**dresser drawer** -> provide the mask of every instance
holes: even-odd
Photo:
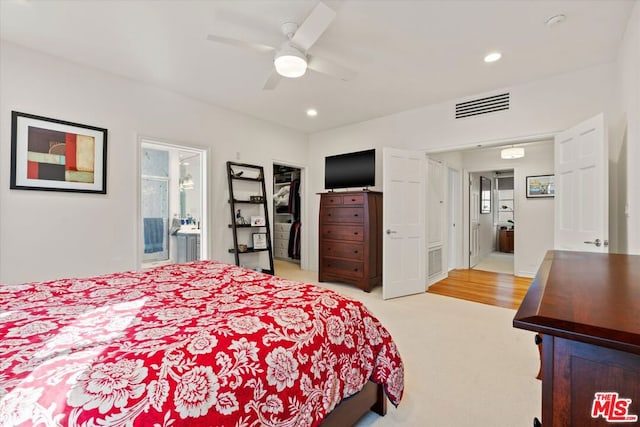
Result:
[[[274,239],[277,240],[283,240],[288,241],[290,237],[290,233],[288,232],[276,231],[274,235]]]
[[[321,238],[326,239],[356,241],[360,242],[364,241],[364,228],[365,227],[361,226],[325,225],[322,230],[322,234]]]
[[[364,247],[362,244],[354,243],[346,243],[326,240],[322,242],[322,252],[323,256],[339,258],[343,258],[357,260],[364,260]]]
[[[333,207],[324,209],[321,220],[325,223],[339,222],[340,223],[364,223],[364,208],[360,207]]]
[[[321,205],[326,206],[338,205],[342,205],[343,203],[343,197],[340,195],[326,195],[321,198]]]
[[[289,233],[292,223],[276,223],[278,222],[274,223],[274,231],[277,232],[284,232]]]
[[[274,256],[278,258],[288,258],[288,252],[287,248],[280,248],[276,247],[275,249],[274,247]]]
[[[364,196],[361,194],[357,194],[355,195],[344,195],[343,198],[343,204],[346,205],[363,205],[364,203]]]
[[[332,274],[351,277],[358,278],[364,277],[364,266],[362,262],[340,259],[322,258],[322,266],[325,274]]]
[[[274,242],[274,248],[281,248],[287,250],[288,248],[288,244],[289,244],[288,240],[276,239]]]

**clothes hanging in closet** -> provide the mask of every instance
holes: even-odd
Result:
[[[294,221],[300,221],[300,193],[299,195],[300,187],[300,179],[293,179],[290,185],[289,198],[289,203],[288,205],[289,211],[292,215]]]
[[[288,248],[288,256],[293,259],[298,260],[300,259],[300,233],[301,225],[300,221],[296,221],[292,223],[290,231],[289,241]]]

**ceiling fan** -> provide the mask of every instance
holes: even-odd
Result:
[[[262,88],[267,90],[274,89],[282,77],[294,78],[301,77],[309,69],[347,81],[355,77],[357,73],[347,68],[325,59],[310,55],[307,52],[325,31],[336,16],[336,12],[320,1],[301,25],[287,21],[280,27],[287,39],[280,47],[276,47],[209,34],[206,39],[212,41],[250,49],[264,53],[274,53],[274,69]]]

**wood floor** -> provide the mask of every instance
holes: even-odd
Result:
[[[518,308],[532,281],[530,278],[517,277],[509,274],[494,273],[477,270],[453,270],[449,272],[449,277],[431,286],[427,292],[477,302],[502,307],[514,309]],[[308,282],[317,282],[317,272],[313,271],[301,270],[299,264],[279,260],[275,260],[276,275],[293,280]]]
[[[427,292],[457,298],[506,308],[517,309],[522,301],[533,279],[505,274],[472,270],[453,270],[449,272],[449,277],[429,287]]]

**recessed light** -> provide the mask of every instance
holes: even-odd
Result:
[[[311,108],[306,111],[307,116],[312,117],[314,117],[318,115],[318,113],[316,109]]]
[[[550,28],[551,28],[565,21],[566,19],[566,15],[562,14],[559,14],[552,16],[545,21],[545,25]]]
[[[484,59],[485,62],[490,63],[498,61],[501,57],[502,56],[500,52],[492,52],[485,56]]]

